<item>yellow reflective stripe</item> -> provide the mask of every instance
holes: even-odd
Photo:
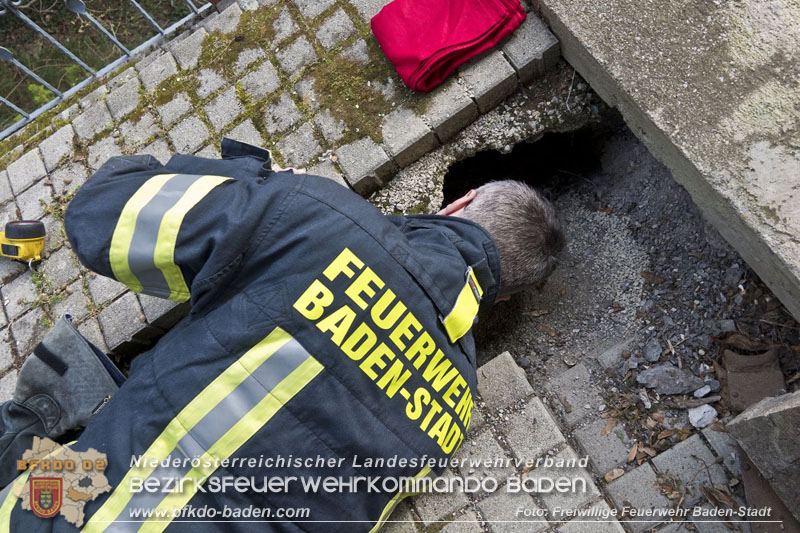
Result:
[[[10,533],[10,520],[12,512],[23,491],[28,478],[31,472],[28,470],[16,478],[5,499],[0,507],[0,533]]]
[[[370,531],[370,533],[375,533],[383,526],[399,503],[407,497],[419,494],[418,490],[410,492],[398,492],[386,505],[378,521]],[[432,469],[427,466],[417,474],[414,479],[417,480],[428,475]]]
[[[170,289],[169,300],[180,301],[185,301],[189,299],[190,293],[180,269],[175,263],[174,256],[178,233],[184,218],[188,212],[208,194],[212,189],[231,178],[216,176],[203,176],[191,185],[177,203],[165,213],[160,226],[154,256],[154,263],[162,272]]]
[[[476,298],[470,283],[471,281],[482,298],[483,292],[472,269],[469,269],[467,281],[461,291],[451,312],[444,318],[443,323],[451,343],[455,342],[468,332],[472,326],[479,309],[480,300]]]
[[[310,355],[306,360],[284,379],[212,446],[201,457],[200,466],[191,469],[182,479],[205,479],[215,472],[215,459],[223,460],[228,458],[267,423],[282,407],[319,374],[324,367]],[[184,487],[183,491],[169,493],[155,509],[148,521],[144,523],[138,532],[161,532],[167,527],[172,519],[171,513],[173,509],[184,507],[195,494],[193,482],[184,484],[182,480],[178,486]],[[161,510],[165,510],[163,518],[157,518]]]
[[[138,215],[142,208],[150,202],[167,181],[176,175],[174,174],[166,174],[152,177],[145,182],[128,201],[122,210],[113,234],[110,247],[109,258],[114,277],[135,292],[141,292],[142,287],[136,276],[131,272],[128,261],[128,254]]]
[[[291,339],[290,335],[279,327],[270,334],[231,365],[180,411],[142,456],[148,464],[152,461],[160,462],[174,450],[178,442],[224,398],[229,394],[259,366]],[[156,468],[151,466],[134,466],[128,472],[108,499],[86,524],[82,531],[101,533],[121,513],[133,496],[129,489],[131,477],[147,478]]]

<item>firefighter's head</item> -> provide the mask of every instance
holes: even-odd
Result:
[[[443,209],[439,214],[462,217],[477,223],[486,229],[495,241],[501,261],[502,278],[498,300],[505,299],[512,294],[541,284],[555,268],[558,254],[564,247],[564,236],[553,205],[537,191],[523,183],[511,180],[502,180],[488,183],[468,193]]]

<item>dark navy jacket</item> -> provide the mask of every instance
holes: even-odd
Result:
[[[191,301],[192,313],[165,335],[153,349],[135,358],[128,381],[94,418],[72,449],[80,451],[92,448],[108,455],[106,477],[114,488],[84,506],[90,530],[134,531],[139,529],[142,510],[191,506],[194,513],[157,524],[158,529],[316,531],[369,531],[384,518],[398,499],[391,483],[375,493],[360,484],[355,492],[304,489],[301,478],[431,476],[442,473],[443,462],[427,463],[452,456],[468,428],[476,380],[474,344],[469,330],[478,306],[487,307],[495,300],[500,278],[499,259],[492,239],[481,227],[463,219],[435,216],[385,216],[348,189],[322,177],[271,172],[268,151],[224,140],[222,161],[176,154],[165,166],[151,157],[112,157],[78,192],[66,211],[65,227],[74,251],[88,268],[150,294]],[[265,523],[228,523],[220,513],[252,505],[268,509],[309,508],[308,514],[293,521],[261,516]],[[253,478],[256,488],[264,486],[264,477],[296,476],[284,490],[211,492],[225,476]],[[75,530],[61,517],[44,521],[17,505],[11,516],[12,531]],[[131,487],[147,478],[164,486],[170,480],[208,478],[202,485],[181,493],[131,493]],[[188,463],[132,466],[131,458],[145,455],[150,458],[217,460],[216,466]],[[394,466],[367,467],[365,460],[394,458]],[[288,466],[267,468],[260,460],[288,460]],[[180,520],[199,520],[197,511],[206,507],[206,521],[189,524]],[[234,458],[254,459],[256,464],[231,463]],[[333,467],[307,461],[331,460]]]

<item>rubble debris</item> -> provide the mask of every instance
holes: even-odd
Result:
[[[662,348],[657,338],[653,338],[647,343],[645,347],[644,352],[645,359],[649,362],[658,362],[662,353]]]
[[[649,388],[654,388],[658,394],[667,394],[665,395],[690,393],[704,385],[703,380],[687,371],[676,367],[669,363],[665,363],[648,369],[640,373],[637,377],[637,382],[644,385]]]
[[[717,410],[706,404],[696,407],[691,408],[688,410],[689,422],[696,428],[701,429],[706,427],[711,424],[717,415]]]
[[[780,497],[800,520],[800,486],[797,482],[800,477],[800,447],[796,446],[800,438],[800,390],[793,393],[771,398],[766,398],[748,408],[727,425],[727,430],[740,444],[749,457]]]
[[[693,396],[696,398],[702,398],[708,395],[711,391],[711,386],[707,384],[693,392]]]

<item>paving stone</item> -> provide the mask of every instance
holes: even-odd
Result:
[[[14,393],[16,386],[18,375],[18,370],[12,370],[0,379],[0,402],[5,402],[13,399]]]
[[[239,115],[244,112],[244,106],[238,98],[234,87],[231,87],[218,96],[205,107],[206,113],[211,124],[218,132],[233,121]]]
[[[415,524],[416,518],[413,513],[408,499],[399,503],[386,522],[380,530],[383,533],[418,533]]]
[[[380,12],[384,6],[388,4],[392,0],[349,0],[356,8],[361,16],[364,18],[365,22],[369,22],[372,18]]]
[[[138,155],[151,155],[163,164],[167,163],[173,154],[166,141],[162,139],[158,139],[138,152]]]
[[[214,146],[208,145],[195,153],[196,156],[201,157],[212,159],[220,159],[221,155],[218,149]]]
[[[173,97],[170,101],[158,107],[157,110],[165,127],[172,125],[174,123],[181,117],[190,111],[192,107],[191,103],[188,97],[185,93],[179,93]]]
[[[275,20],[273,24],[274,36],[273,44],[278,45],[297,32],[299,28],[292,17],[290,11],[284,7],[281,11],[279,15]]]
[[[335,4],[335,0],[293,0],[294,3],[305,17],[309,19],[313,19]]]
[[[13,364],[13,355],[10,343],[8,339],[8,329],[0,330],[0,372],[3,372]],[[2,389],[2,382],[0,382],[0,389]],[[2,401],[7,400],[4,397]]]
[[[16,350],[19,358],[22,360],[26,359],[33,351],[37,344],[42,340],[48,329],[44,324],[43,319],[44,315],[41,309],[34,308],[12,322],[9,326],[16,343]]]
[[[544,517],[534,516],[540,508],[529,494],[523,491],[517,492],[507,492],[504,488],[500,488],[483,500],[476,504],[481,511],[485,519],[491,526],[493,532],[500,533],[534,533],[546,530],[549,525]],[[529,510],[533,516],[526,517],[518,514],[518,509]]]
[[[243,11],[250,11],[258,9],[262,3],[257,0],[239,0],[238,2]],[[269,5],[273,4],[276,0],[270,0]]]
[[[291,166],[299,167],[308,164],[316,156],[323,151],[316,139],[313,127],[311,122],[307,122],[301,126],[278,142],[275,146],[276,150],[280,153],[285,163]]]
[[[57,320],[64,315],[68,314],[72,316],[76,322],[83,320],[89,313],[88,305],[89,301],[83,291],[83,282],[79,279],[69,285],[69,290],[71,290],[71,294],[63,293],[64,299],[52,306],[52,311],[55,319]]]
[[[325,49],[329,51],[351,35],[356,29],[353,23],[343,9],[339,8],[322,24],[316,34],[317,39]]]
[[[597,408],[602,402],[597,390],[591,383],[589,374],[584,364],[581,363],[571,368],[554,379],[550,379],[545,387],[554,399],[554,404],[560,406],[564,418],[569,425],[574,424],[589,414],[597,412]]]
[[[614,346],[603,351],[597,358],[597,359],[605,370],[611,368],[616,369],[621,367],[623,363],[622,351],[630,351],[636,341],[636,337],[631,337],[615,344]]]
[[[138,293],[137,297],[142,308],[147,322],[159,328],[167,329],[171,327],[189,312],[189,303],[180,304],[174,301]]]
[[[342,174],[338,172],[338,171],[332,161],[327,160],[307,170],[309,174],[320,176],[331,179],[344,187],[349,188]]]
[[[140,83],[137,77],[129,80],[117,88],[112,90],[107,99],[107,104],[112,117],[117,121],[138,108],[140,101]]]
[[[390,154],[400,167],[406,167],[425,154],[438,146],[438,142],[434,134],[424,121],[411,110],[406,108],[398,108],[385,117],[382,129],[383,140]]]
[[[313,113],[319,110],[321,106],[317,97],[315,90],[314,91],[315,78],[310,78],[308,79],[304,79],[296,83],[294,87],[296,92],[300,97],[304,105],[308,107]]]
[[[655,473],[649,463],[645,463],[607,485],[606,491],[612,498],[617,510],[621,512],[624,507],[630,507],[636,509],[669,509],[673,507],[672,503],[660,493]],[[657,518],[647,523],[648,517],[636,517],[633,522],[623,521],[630,531],[639,532],[649,529],[662,520]]]
[[[74,148],[74,138],[75,134],[71,125],[67,124],[58,130],[48,138],[41,142],[39,146],[46,169],[51,172],[68,156],[71,154]]]
[[[130,120],[123,123],[118,127],[126,147],[133,150],[140,146],[144,145],[147,141],[160,132],[159,124],[155,116],[149,112],[145,112],[137,121]]]
[[[316,60],[317,57],[312,45],[308,41],[304,35],[295,40],[285,48],[279,51],[276,55],[281,68],[291,77],[298,73],[302,68]]]
[[[537,16],[531,14],[501,47],[506,57],[519,74],[520,80],[525,83],[531,80],[534,76],[542,74],[559,62],[561,54],[558,41]]]
[[[473,60],[459,68],[459,74],[465,82],[468,89],[476,101],[481,113],[485,113],[493,108],[517,88],[517,77],[513,68],[499,50],[494,50],[489,53]]]
[[[546,452],[561,444],[565,441],[555,421],[539,398],[534,396],[527,403],[525,409],[521,412],[509,415],[508,428],[506,432],[506,440],[518,458],[524,461],[534,460]]]
[[[137,70],[132,66],[117,74],[116,76],[108,80],[106,84],[109,90],[109,94],[129,81],[133,79],[138,79]]]
[[[468,464],[472,461],[485,461],[506,458],[505,452],[493,437],[492,432],[489,428],[486,428],[479,432],[472,434],[468,440],[460,447],[458,454],[459,458],[466,459]],[[462,469],[462,475],[474,476],[482,480],[488,477],[493,477],[499,484],[503,482],[514,473],[514,468],[510,466],[490,467],[482,466],[477,468],[466,466]]]
[[[264,126],[268,133],[271,135],[285,131],[301,121],[303,117],[298,110],[291,98],[287,93],[281,93],[277,100],[270,104],[264,114]]]
[[[15,202],[9,202],[0,207],[0,221],[2,224],[0,227],[5,228],[5,224],[11,221],[20,220],[20,216]],[[5,261],[0,261],[0,264],[7,262]]]
[[[269,61],[265,61],[257,68],[243,77],[241,81],[244,91],[255,101],[259,100],[270,94],[280,87],[280,83],[276,71]]]
[[[80,273],[77,264],[77,259],[69,248],[64,247],[50,255],[44,263],[43,270],[46,276],[50,281],[54,290],[77,278]]]
[[[7,172],[10,185],[14,194],[18,194],[37,181],[47,175],[45,167],[38,148],[34,148],[8,166]]]
[[[45,213],[42,205],[42,201],[48,204],[52,201],[52,192],[49,186],[45,184],[46,180],[41,180],[25,191],[17,195],[16,200],[22,219],[29,220],[35,220],[41,218]]]
[[[289,95],[284,92],[272,103],[266,109],[264,119],[265,130],[271,135],[277,134],[287,130],[300,122],[303,118]]]
[[[479,368],[477,373],[478,379],[478,390],[489,409],[498,409],[506,407],[532,394],[533,390],[528,382],[524,371],[518,366],[509,352],[504,352]]]
[[[175,148],[178,153],[191,153],[204,144],[205,140],[209,137],[209,133],[204,123],[197,117],[192,115],[186,118],[171,130],[168,134]]]
[[[565,492],[552,491],[541,494],[542,499],[552,514],[555,508],[568,509],[577,509],[582,507],[590,501],[600,497],[600,491],[595,485],[589,472],[580,467],[552,467],[550,468],[538,468],[530,472],[528,476],[539,477],[548,477],[554,479],[565,477],[572,482],[575,489]],[[555,456],[555,459],[578,460],[578,456],[572,448],[568,447]],[[580,480],[584,480],[584,484],[576,483]]]
[[[4,204],[9,201],[13,199],[13,194],[8,177],[7,171],[3,170],[4,171],[0,171],[0,204]]]
[[[80,333],[90,342],[100,349],[103,353],[108,353],[109,350],[102,335],[98,321],[94,318],[90,318],[80,324],[77,328]]]
[[[125,285],[111,278],[97,274],[89,274],[88,283],[89,291],[92,299],[98,306],[106,303],[123,293],[127,288]]]
[[[38,297],[32,280],[30,271],[26,270],[23,274],[6,283],[0,290],[2,291],[3,301],[9,319],[14,320],[25,312],[30,308],[30,304],[24,302],[32,302]]]
[[[151,91],[156,88],[159,84],[171,76],[177,73],[178,69],[174,56],[170,52],[166,51],[139,72],[140,78],[144,87],[147,91]]]
[[[122,155],[122,152],[114,137],[110,136],[107,136],[93,144],[88,149],[88,155],[87,162],[90,170],[97,171],[109,158]]]
[[[0,283],[3,283],[8,280],[18,275],[28,268],[20,262],[8,260],[0,261]]]
[[[83,110],[87,109],[96,105],[104,100],[108,93],[108,89],[106,85],[101,85],[85,96],[79,100],[79,105]]]
[[[691,484],[693,489],[690,495],[687,490],[684,502],[686,506],[692,506],[698,503],[703,497],[700,490],[701,486],[713,483],[727,484],[727,476],[720,465],[714,463],[715,459],[711,451],[705,445],[698,434],[696,434],[652,459],[653,464],[661,474],[671,474],[681,481],[681,488]]]
[[[252,121],[248,119],[236,127],[225,135],[226,137],[249,144],[260,147],[264,147],[264,142],[261,135],[255,127]]]
[[[112,351],[118,346],[130,340],[144,325],[141,319],[144,316],[134,293],[130,291],[110,304],[98,313],[98,318],[106,344]]]
[[[76,134],[82,140],[90,139],[99,133],[109,128],[114,124],[106,103],[102,102],[85,110],[72,121],[72,124]]]
[[[223,11],[211,19],[205,24],[205,28],[210,32],[219,31],[224,34],[232,33],[238,26],[242,12],[242,10],[238,5],[234,3]]]
[[[62,246],[66,239],[62,232],[63,227],[63,223],[49,214],[42,219],[46,233],[44,250],[49,253]]]
[[[55,194],[65,194],[69,192],[77,190],[87,180],[89,173],[88,169],[81,163],[77,163],[69,162],[51,174],[50,179]]]
[[[479,521],[478,515],[472,509],[468,509],[458,514],[452,521],[445,523],[440,531],[443,533],[482,533],[483,531]]]
[[[8,324],[8,320],[6,315],[1,306],[0,309],[0,330],[6,326]],[[2,337],[3,333],[0,333],[0,337]],[[1,373],[3,369],[0,369]]]
[[[238,74],[243,72],[249,66],[265,56],[264,52],[259,48],[253,48],[244,50],[240,53],[234,66],[234,71]]]
[[[602,433],[607,424],[607,419],[598,418],[573,432],[575,437],[589,456],[592,464],[598,474],[602,476],[613,468],[626,462],[627,456],[632,445],[622,426],[618,425],[605,436]]]
[[[226,80],[219,74],[215,71],[210,69],[202,69],[197,76],[197,79],[199,83],[199,87],[197,89],[197,93],[200,98],[204,99],[211,95],[226,84]]]
[[[457,490],[452,493],[441,493],[431,492],[422,494],[415,499],[415,505],[425,526],[427,526],[436,521],[468,504],[469,501],[465,493]],[[446,470],[442,477],[457,477],[451,470]]]
[[[459,77],[451,77],[441,86],[428,95],[423,116],[431,126],[441,142],[445,142],[462,129],[473,122],[479,115],[478,107],[466,92],[459,82]]]
[[[344,122],[335,118],[331,115],[330,111],[326,109],[314,117],[314,122],[317,126],[327,142],[332,143],[336,142],[344,136],[346,127]]]
[[[470,436],[473,431],[477,431],[482,428],[485,423],[487,419],[486,417],[485,408],[480,400],[473,407],[471,414],[471,418],[469,428],[468,436]]]
[[[610,513],[611,509],[605,501],[599,501],[590,506],[596,516],[592,516],[588,515],[580,518],[576,518],[558,528],[558,533],[583,533],[590,529],[592,533],[625,533],[625,531],[619,522],[610,517],[604,522],[601,513]],[[586,524],[587,520],[596,522],[597,523]]]
[[[363,196],[374,192],[382,183],[385,179],[397,172],[398,168],[381,147],[368,138],[364,138],[337,148],[335,152],[339,165],[343,170],[348,181],[355,191]]]
[[[734,476],[741,478],[740,454],[743,453],[734,438],[727,433],[722,431],[717,431],[709,427],[702,430],[703,436],[707,439],[717,455],[721,457],[725,465]]]
[[[359,39],[341,52],[340,56],[358,63],[368,63],[370,59],[369,51],[369,47],[364,39]]]
[[[182,69],[190,69],[196,66],[202,51],[202,43],[208,33],[204,28],[199,28],[177,43],[171,46],[171,50],[177,62]]]

